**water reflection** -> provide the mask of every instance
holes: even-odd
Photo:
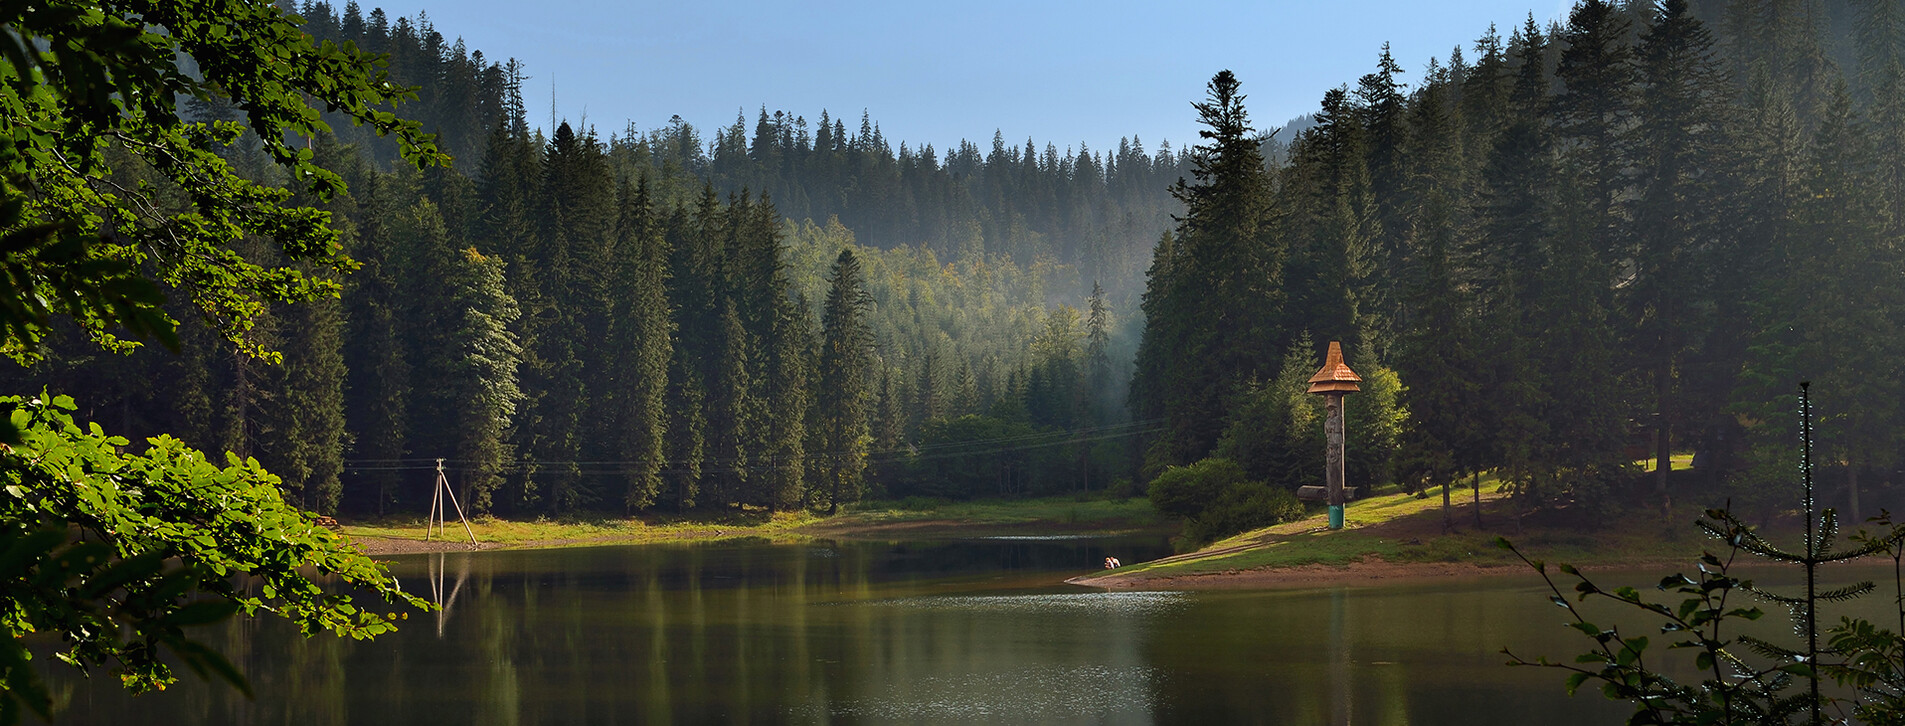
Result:
[[[1501,582],[1313,592],[1104,593],[1051,585],[1114,554],[1131,563],[1167,553],[1159,541],[989,541],[925,543],[743,544],[463,553],[400,558],[394,568],[406,586],[444,606],[427,626],[414,617],[400,633],[372,642],[298,638],[279,622],[234,620],[207,637],[250,674],[261,697],[256,702],[189,680],[167,693],[131,700],[106,681],[62,680],[72,703],[65,723],[246,724],[927,723],[1250,723],[1335,724],[1603,723],[1617,721],[1624,709],[1588,698],[1568,701],[1552,675],[1504,669],[1496,649],[1511,642],[1559,654],[1576,645],[1531,588]]]
[[[445,581],[452,556],[448,553],[435,553],[427,555],[428,578],[431,595],[430,602],[436,606],[435,616],[437,637],[441,640],[444,636],[445,624],[469,574],[469,558],[467,553],[454,557],[455,561],[458,566],[458,573],[453,587],[447,585]]]

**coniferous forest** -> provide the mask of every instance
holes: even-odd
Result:
[[[418,86],[419,99],[398,109],[433,131],[455,167],[418,172],[401,163],[395,143],[330,112],[333,134],[305,140],[319,162],[341,173],[351,192],[323,203],[360,268],[341,278],[341,298],[264,310],[241,342],[222,339],[175,293],[183,356],[151,346],[128,355],[103,353],[74,327],[37,364],[5,373],[18,388],[84,391],[82,414],[138,438],[166,431],[200,447],[255,458],[281,477],[288,497],[315,511],[374,514],[425,509],[438,457],[475,510],[510,515],[730,506],[829,508],[867,492],[957,496],[1096,487],[1128,468],[1121,457],[1089,446],[1131,428],[1121,412],[1136,322],[1111,310],[1135,310],[1145,256],[1177,206],[1165,188],[1190,162],[1166,143],[1153,156],[1135,139],[1113,153],[1008,144],[995,134],[991,150],[894,147],[864,114],[855,128],[824,110],[814,122],[780,111],[705,134],[677,117],[659,129],[531,128],[521,93],[522,63],[493,62],[417,19],[319,3],[296,8],[313,37],[387,54],[392,81]],[[252,135],[216,150],[239,172],[275,184],[287,182]],[[934,475],[940,467],[911,460],[923,449],[939,457],[979,457],[994,475],[970,480]],[[181,112],[193,121],[230,122],[245,110],[192,98]],[[1032,453],[992,451],[1000,437],[1040,447]],[[128,164],[123,182],[165,182]],[[256,348],[278,352],[282,365],[251,357]]]
[[[1218,73],[1198,109],[1207,137],[1193,155],[1193,177],[1175,191],[1187,208],[1173,235],[1157,247],[1142,308],[1148,320],[1130,397],[1135,418],[1166,420],[1144,459],[1147,473],[1216,454],[1266,482],[1290,482],[1321,469],[1320,404],[1300,392],[1324,341],[1341,340],[1358,370],[1401,385],[1383,384],[1349,400],[1351,480],[1416,488],[1495,470],[1525,509],[1565,504],[1596,517],[1642,501],[1669,508],[1677,492],[1763,514],[1793,500],[1798,422],[1795,380],[1813,380],[1833,495],[1853,521],[1878,510],[1860,491],[1897,482],[1900,461],[1905,262],[1905,40],[1898,3],[1578,2],[1562,23],[1494,32],[1425,65],[1416,84],[1385,49],[1373,72],[1323,97],[1315,126],[1290,141],[1287,163],[1266,167],[1235,76]],[[1675,451],[1694,452],[1693,471],[1667,472]],[[1645,477],[1636,460],[1659,462]]]
[[[1905,10],[1896,2],[1811,3],[1794,0],[1599,2],[1578,3],[1563,21],[1489,31],[1412,72],[1383,48],[1371,73],[1326,94],[1300,133],[1262,131],[1245,108],[1250,79],[1218,72],[1194,107],[1205,134],[1195,147],[1127,141],[1107,151],[1003,138],[945,149],[894,143],[869,115],[760,109],[707,131],[677,117],[652,128],[533,119],[522,96],[523,61],[495,62],[419,18],[317,2],[296,8],[311,35],[388,55],[392,80],[420,87],[420,99],[396,109],[434,132],[455,166],[418,171],[399,162],[396,144],[329,113],[334,132],[303,140],[320,164],[343,175],[350,194],[299,200],[328,210],[356,264],[337,298],[253,311],[257,324],[233,342],[173,295],[184,351],[103,352],[74,326],[36,364],[7,368],[10,389],[80,392],[81,414],[135,438],[167,431],[195,446],[257,458],[307,510],[381,514],[424,510],[440,457],[465,503],[502,516],[727,507],[830,509],[869,496],[981,497],[1136,488],[1176,468],[1215,458],[1276,490],[1312,483],[1321,469],[1321,403],[1301,391],[1328,341],[1341,341],[1365,386],[1349,400],[1351,481],[1419,489],[1498,471],[1525,510],[1564,505],[1582,512],[1728,497],[1746,509],[1779,503],[1797,421],[1787,383],[1815,380],[1831,484],[1856,515],[1886,500],[1905,453],[1905,330]],[[256,137],[215,148],[241,174],[285,184]],[[189,100],[189,119],[234,121],[245,109]],[[1643,472],[1634,462],[1691,451],[1693,470]],[[149,169],[125,163],[121,182],[163,184]],[[250,356],[259,347],[281,354],[280,366]]]

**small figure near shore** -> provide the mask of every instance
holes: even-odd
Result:
[[[1117,558],[1108,556],[1104,560],[1104,569],[1114,569],[1122,566],[1122,563]]]

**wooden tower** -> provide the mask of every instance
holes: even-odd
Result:
[[[1360,391],[1358,384],[1362,379],[1344,363],[1340,342],[1332,341],[1329,345],[1325,363],[1319,371],[1309,379],[1308,393],[1324,396],[1326,406],[1326,497],[1329,508],[1329,529],[1343,529],[1345,519],[1344,509],[1349,495],[1345,480],[1345,429],[1343,407],[1345,395]]]

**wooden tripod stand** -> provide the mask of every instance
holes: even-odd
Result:
[[[437,478],[430,513],[426,525],[426,541],[430,540],[433,533],[443,532],[447,527],[447,509],[444,505],[444,501],[447,496],[449,505],[455,508],[469,538],[470,547],[474,550],[478,546],[472,531],[448,482],[444,467],[444,459],[438,458],[436,468]]]

